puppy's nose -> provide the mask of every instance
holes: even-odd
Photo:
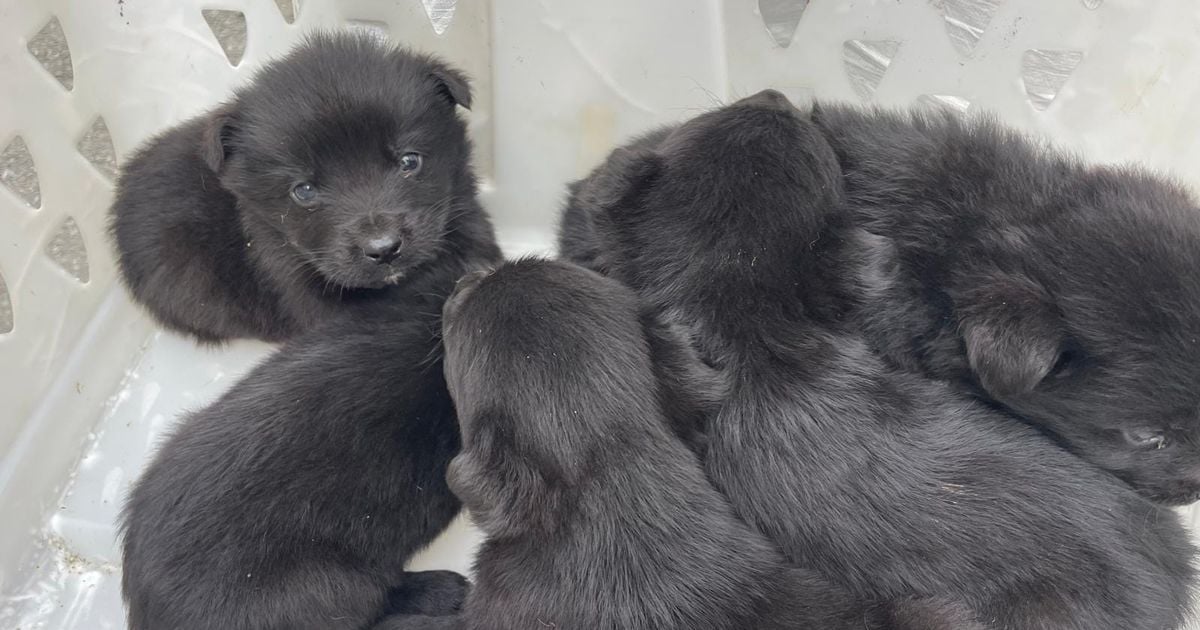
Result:
[[[783,94],[776,90],[767,88],[757,93],[741,99],[738,103],[785,110],[792,110],[796,109],[789,99]]]
[[[369,259],[376,263],[383,264],[388,263],[395,259],[399,254],[401,246],[401,240],[396,237],[376,237],[367,241],[362,247],[365,256]]]

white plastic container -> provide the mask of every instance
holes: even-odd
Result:
[[[808,0],[343,0],[0,0],[0,629],[123,629],[114,520],[124,496],[157,439],[182,410],[204,406],[271,349],[262,343],[235,343],[220,351],[199,349],[186,340],[157,330],[119,287],[104,230],[115,167],[147,135],[216,104],[264,60],[285,51],[305,30],[351,24],[441,55],[472,74],[476,105],[470,115],[487,205],[507,253],[550,252],[564,182],[583,174],[626,136],[770,85],[792,96],[993,110],[1013,125],[1043,134],[1100,162],[1137,160],[1173,172],[1200,189],[1200,137],[1194,126],[1200,103],[1200,3],[1193,0]],[[466,570],[477,536],[461,521],[414,565]]]

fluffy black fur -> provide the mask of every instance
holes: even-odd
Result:
[[[987,119],[822,106],[813,115],[844,168],[848,221],[843,273],[857,267],[857,283],[847,289],[856,296],[860,326],[874,345],[897,365],[956,382],[1009,409],[1049,432],[1077,454],[1121,477],[1146,496],[1173,505],[1200,499],[1200,268],[1200,208],[1187,191],[1164,178],[1133,168],[1091,167]]]
[[[441,273],[428,274],[406,286],[413,294],[370,312],[336,314],[293,339],[210,406],[183,419],[133,489],[124,513],[123,586],[131,630],[361,630],[389,611],[436,614],[456,611],[466,583],[454,573],[405,574],[405,561],[442,531],[461,506],[444,482],[447,465],[459,448],[457,424],[442,372],[439,341],[441,304],[468,263],[454,256]]]
[[[1014,413],[1090,462],[1117,475],[1149,499],[1175,506],[1200,499],[1200,282],[1200,210],[1190,193],[1167,179],[1133,168],[1091,167],[986,118],[965,119],[927,111],[893,112],[822,104],[812,116],[842,163],[846,192],[838,228],[822,236],[839,244],[811,268],[798,271],[798,282],[822,282],[825,294],[840,304],[822,310],[836,319],[854,318],[872,346],[894,365],[951,382],[956,388]],[[596,267],[597,251],[591,225],[594,203],[575,183],[560,232],[560,249],[569,259]],[[666,133],[661,129],[636,142],[643,147],[660,143]]]
[[[945,384],[888,367],[852,327],[831,324],[823,285],[798,271],[826,266],[844,199],[842,168],[823,131],[777,92],[767,91],[685,123],[652,149],[620,150],[576,191],[594,202],[592,228],[599,241],[597,265],[629,284],[649,304],[689,330],[700,353],[726,380],[724,404],[707,424],[705,469],[741,517],[768,535],[797,565],[817,567],[865,599],[928,595],[967,605],[979,620],[999,629],[1148,630],[1180,627],[1189,609],[1193,551],[1175,513],[1144,500],[1116,478],[1067,453],[1035,431],[960,396]]]
[[[602,211],[597,205],[599,201],[591,197],[588,188],[584,186],[584,179],[568,184],[569,201],[565,206],[559,221],[558,238],[558,248],[562,256],[578,264],[603,273],[604,269],[598,267],[603,258],[598,249],[600,245],[597,239],[591,217]],[[608,160],[619,161],[626,155],[632,155],[638,150],[655,148],[675,129],[675,125],[667,125],[638,136],[625,145],[628,152],[611,155]],[[611,168],[621,168],[618,164]]]
[[[494,255],[491,226],[478,204],[465,127],[455,106],[470,107],[470,91],[465,76],[434,58],[386,46],[364,35],[317,33],[283,58],[267,64],[227,104],[151,139],[123,168],[111,214],[110,232],[116,246],[122,277],[133,296],[167,327],[209,343],[244,336],[279,342],[307,329],[336,311],[389,296],[411,279],[443,264],[445,250],[478,247],[482,255]]]
[[[635,296],[619,283],[565,262],[523,261],[465,278],[447,304],[444,322],[447,380],[459,412],[464,451],[450,465],[449,482],[489,538],[477,558],[477,578],[460,617],[398,617],[381,626],[390,629],[472,629],[587,628],[591,630],[797,628],[858,630],[883,626],[842,590],[811,572],[786,567],[777,549],[735,517],[727,501],[708,482],[695,455],[670,431],[666,415],[691,415],[676,406],[682,399],[668,390],[687,379],[688,350],[640,313]],[[656,361],[678,377],[664,383]]]

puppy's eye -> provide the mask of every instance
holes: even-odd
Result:
[[[318,195],[318,190],[312,183],[304,182],[293,187],[291,194],[292,198],[298,203],[302,205],[312,204],[316,199]]]
[[[1062,378],[1069,377],[1077,373],[1084,365],[1084,356],[1082,351],[1078,347],[1070,346],[1061,351],[1057,360],[1050,370],[1047,374],[1047,380],[1057,378]]]
[[[408,152],[400,156],[399,161],[400,170],[407,175],[413,174],[420,170],[423,163],[423,158],[420,153]]]
[[[1147,449],[1163,449],[1167,444],[1167,439],[1163,431],[1151,429],[1135,429],[1124,432],[1126,439],[1135,446]]]

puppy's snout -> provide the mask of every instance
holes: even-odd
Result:
[[[742,99],[737,103],[790,111],[797,109],[786,96],[777,90],[771,89],[764,89],[757,93]]]
[[[366,241],[362,246],[363,254],[370,260],[379,264],[385,264],[391,262],[399,255],[402,243],[401,238],[394,236],[377,236]]]

